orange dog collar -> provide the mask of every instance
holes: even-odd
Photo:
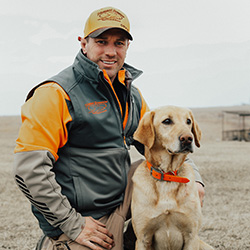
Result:
[[[152,165],[152,164],[147,161],[147,167],[149,168],[151,176],[156,179],[160,180],[161,181],[168,181],[182,183],[188,183],[190,180],[188,178],[177,176],[177,170],[172,172],[173,171],[165,173],[159,170],[155,169]]]

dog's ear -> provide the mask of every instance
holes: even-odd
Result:
[[[138,141],[143,144],[149,148],[150,148],[153,146],[155,139],[155,133],[153,123],[154,116],[155,112],[153,111],[145,113],[145,114],[142,118],[137,129],[134,134],[134,139]]]
[[[200,147],[201,133],[201,131],[198,125],[198,124],[194,118],[193,114],[192,113],[191,111],[192,124],[193,124],[192,128],[192,132],[194,136],[195,140],[195,145],[198,147]]]

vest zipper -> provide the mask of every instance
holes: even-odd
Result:
[[[130,104],[129,106],[131,107],[128,108],[130,112],[129,113],[128,119],[127,122],[125,129],[125,134],[128,134],[129,130],[130,132],[132,121],[132,112],[134,104],[134,100],[132,94],[131,96],[130,93],[128,98],[130,98],[129,102]]]
[[[121,114],[119,111],[114,99],[113,98],[112,92],[111,92],[109,84],[106,79],[102,79],[102,77],[100,77],[101,80],[105,86],[109,94],[111,100],[109,101],[111,101],[115,111],[118,122],[120,126],[120,132],[122,136],[124,143],[125,148],[128,149],[128,146],[126,142],[124,132],[122,119]]]

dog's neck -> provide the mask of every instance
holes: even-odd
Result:
[[[179,169],[184,162],[186,158],[187,154],[181,154],[183,153],[175,154],[171,154],[165,149],[160,150],[160,152],[158,148],[156,153],[153,152],[156,151],[154,148],[148,149],[149,148],[145,148],[145,156],[148,162],[149,162],[156,168],[158,168],[165,172],[174,171],[179,170]]]

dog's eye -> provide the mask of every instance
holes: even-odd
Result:
[[[168,125],[172,124],[174,122],[169,118],[165,119],[162,123]]]
[[[190,125],[192,123],[190,119],[187,119],[187,124]]]

